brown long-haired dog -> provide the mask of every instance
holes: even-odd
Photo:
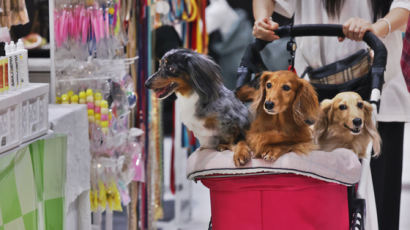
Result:
[[[234,160],[237,166],[245,164],[251,157],[249,150],[252,150],[255,158],[261,158],[274,161],[285,153],[294,152],[302,154],[310,152],[314,147],[312,132],[307,121],[312,121],[316,120],[319,114],[319,105],[316,93],[312,86],[306,81],[298,77],[295,73],[288,71],[279,71],[275,72],[264,72],[260,78],[260,87],[251,108],[254,114],[254,119],[249,130],[246,135],[246,142],[240,142],[235,149]]]
[[[373,149],[376,156],[380,153],[380,144],[381,140],[376,128],[372,120],[371,114],[373,109],[370,103],[363,101],[360,95],[354,92],[344,92],[338,94],[332,99],[326,99],[321,102],[321,108],[322,112],[320,118],[315,124],[314,128],[315,132],[315,139],[321,150],[330,151],[336,148],[346,148],[350,149],[354,152],[361,158],[365,156],[367,147],[371,139],[373,142]]]

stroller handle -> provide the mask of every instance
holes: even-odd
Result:
[[[372,83],[371,84],[372,92],[370,102],[378,102],[380,98],[380,92],[384,83],[384,73],[387,60],[387,51],[384,45],[376,35],[369,31],[364,34],[363,40],[374,52],[374,58],[371,70]],[[279,27],[275,32],[278,36],[283,37],[317,36],[331,36],[344,37],[343,29],[342,25],[334,24],[301,24],[303,25],[285,26]],[[249,73],[256,73],[262,69],[267,69],[260,56],[259,52],[270,42],[259,39],[255,39],[247,48],[243,57],[239,68],[238,69],[238,74],[237,87],[239,87],[249,80]]]

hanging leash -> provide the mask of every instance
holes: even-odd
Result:
[[[288,70],[293,72],[296,73],[296,71],[294,67],[295,61],[295,53],[297,48],[297,44],[296,44],[294,36],[291,36],[290,39],[287,44],[287,50],[290,54],[291,57],[290,58],[288,61],[289,64],[288,69]],[[290,27],[291,27],[290,30],[291,31],[290,34],[292,34],[294,23],[294,16],[292,16],[292,21]]]

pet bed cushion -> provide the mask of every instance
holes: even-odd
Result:
[[[245,165],[241,167],[235,167],[233,160],[233,151],[228,151],[218,152],[210,149],[198,150],[191,154],[188,160],[187,173],[188,179],[195,180],[203,178],[216,177],[226,177],[246,175],[290,173],[306,176],[329,182],[332,182],[344,185],[353,185],[359,181],[361,173],[361,165],[357,156],[350,150],[342,148],[338,148],[331,152],[319,151],[314,151],[306,155],[299,155],[292,152],[284,155],[274,162],[267,161],[260,159],[253,159]]]

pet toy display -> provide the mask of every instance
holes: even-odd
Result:
[[[161,218],[163,193],[163,148],[162,143],[161,104],[144,86],[145,81],[154,71],[153,30],[164,25],[180,26],[183,47],[196,50],[201,53],[207,52],[208,36],[206,32],[205,13],[207,0],[157,0],[139,1],[125,0],[95,1],[91,0],[81,1],[71,1],[53,0],[55,8],[50,16],[53,26],[50,34],[51,54],[55,79],[55,93],[52,93],[58,104],[85,104],[90,125],[89,130],[93,160],[90,200],[93,211],[93,224],[101,225],[102,211],[107,210],[105,218],[110,214],[111,210],[119,210],[119,200],[126,197],[123,192],[128,180],[121,179],[127,162],[138,166],[134,171],[135,176],[131,183],[131,204],[129,208],[129,229],[154,229],[155,221]],[[137,142],[127,140],[129,126],[138,127],[144,132]],[[194,137],[190,134],[191,140],[183,143],[193,148],[197,145]],[[133,76],[126,81],[122,77],[129,74]],[[183,129],[178,122],[174,129]],[[129,156],[129,151],[141,153]],[[181,136],[188,136],[187,132],[183,131]],[[171,184],[175,185],[175,181],[171,178]],[[106,219],[106,226],[111,222]],[[172,165],[171,174],[175,171]],[[138,91],[138,97],[133,93]]]
[[[201,148],[209,148],[221,151],[232,149],[234,144],[245,138],[245,132],[249,125],[249,116],[247,108],[236,98],[233,93],[224,87],[221,78],[221,74],[218,65],[206,56],[187,49],[176,49],[167,52],[161,60],[159,70],[150,77],[145,83],[147,88],[153,89],[158,98],[163,99],[175,92],[177,96],[176,103],[180,105],[181,120],[186,125],[188,129],[192,130],[195,136],[199,140]]]
[[[74,50],[83,57],[87,55],[107,58],[120,57],[125,54],[122,49],[127,42],[127,36],[126,32],[129,18],[126,17],[129,5],[129,1],[119,0],[102,2],[87,1],[83,3],[69,4],[56,4],[58,6],[54,12],[54,33],[57,49],[66,49],[70,53]]]
[[[368,145],[372,140],[374,155],[377,156],[380,152],[380,145],[381,139],[379,134],[372,119],[372,113],[373,109],[371,104],[363,100],[360,95],[354,92],[345,92],[337,94],[333,99],[326,99],[321,102],[320,106],[322,111],[320,116],[314,127],[314,131],[315,139],[320,149],[327,151],[331,151],[337,148],[346,148],[350,149],[357,154],[359,158],[365,157]]]
[[[122,211],[121,203],[125,206],[131,201],[127,185],[132,181],[145,181],[144,170],[145,170],[141,147],[143,143],[137,138],[144,133],[136,128],[129,130],[129,111],[135,106],[136,98],[129,75],[119,82],[109,81],[105,83],[109,89],[104,91],[88,88],[81,88],[77,90],[70,90],[56,98],[57,103],[66,104],[85,104],[87,109],[91,147],[91,152],[93,156],[91,175],[91,185],[90,198],[91,210],[95,212],[108,210],[111,211]]]
[[[131,112],[136,104],[135,84],[132,77],[128,75],[130,67],[138,57],[127,56],[125,47],[128,43],[128,29],[129,21],[136,16],[130,17],[132,1],[124,0],[118,0],[102,2],[87,1],[83,2],[66,2],[62,3],[57,0],[54,15],[55,67],[56,85],[56,102],[63,104],[85,104],[87,108],[87,113],[89,124],[90,151],[92,155],[91,170],[91,181],[90,202],[92,211],[96,214],[96,218],[100,219],[102,212],[107,211],[108,215],[112,217],[112,211],[122,211],[122,205],[127,205],[132,200],[127,186],[133,181],[145,181],[145,159],[143,155],[142,148],[145,144],[136,139],[135,131],[130,130]],[[111,225],[109,220],[105,225]]]
[[[140,136],[144,133],[139,129],[133,128],[128,132],[121,132],[121,138],[116,138],[116,141],[121,142],[116,144],[115,148],[110,150],[113,152],[114,156],[107,157],[103,156],[93,158],[91,170],[91,183],[90,198],[91,210],[95,212],[99,211],[103,211],[107,209],[111,211],[122,211],[122,207],[121,204],[125,206],[129,204],[131,200],[127,185],[132,181],[136,181],[145,182],[145,173],[144,161],[141,148],[142,144]]]
[[[264,72],[260,78],[260,86],[255,100],[252,105],[252,109],[254,114],[254,119],[249,130],[246,134],[246,141],[250,148],[256,158],[262,158],[266,160],[274,161],[284,154],[290,152],[295,152],[299,154],[306,154],[314,149],[313,137],[308,123],[316,120],[319,114],[319,105],[315,90],[306,80],[301,79],[294,73],[290,71],[278,71],[276,72]],[[235,150],[234,161],[237,166],[245,164],[251,157],[250,152],[246,144],[242,142]]]

